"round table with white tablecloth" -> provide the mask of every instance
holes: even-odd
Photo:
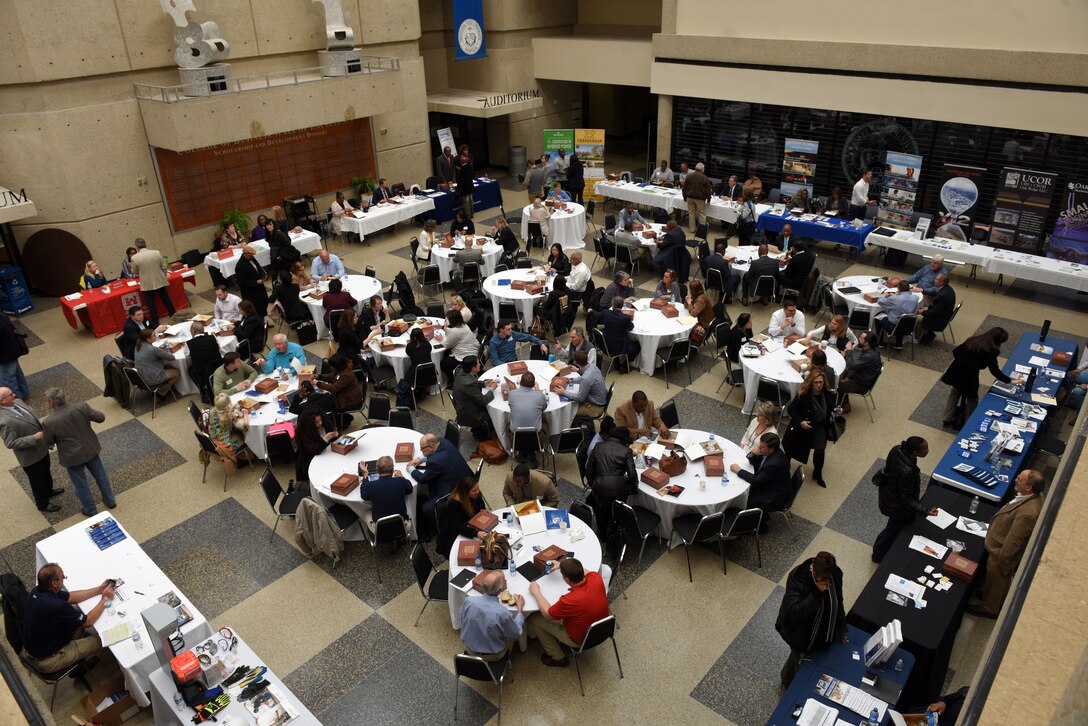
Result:
[[[357,474],[359,462],[376,462],[380,457],[387,456],[393,457],[398,443],[410,443],[413,447],[413,456],[418,455],[421,434],[413,430],[396,427],[375,427],[348,434],[358,441],[357,447],[346,454],[338,454],[328,448],[312,460],[309,469],[309,478],[313,499],[327,508],[335,504],[344,504],[350,507],[364,523],[372,520],[372,504],[362,499],[363,483],[345,496],[332,492],[331,483],[344,473]],[[407,462],[401,462],[394,465],[412,485],[412,493],[404,498],[409,517],[415,518],[418,485],[407,472]],[[360,527],[354,527],[345,534],[344,539],[353,541],[363,539],[367,536]],[[412,528],[412,539],[418,539],[415,526]],[[376,471],[376,467],[369,467],[372,473]]]
[[[349,292],[357,302],[356,311],[360,312],[372,296],[381,294],[382,290],[381,282],[375,278],[363,275],[347,275],[342,278],[343,290]],[[317,335],[319,339],[329,336],[329,330],[324,321],[325,310],[322,304],[322,300],[313,297],[309,294],[313,291],[328,292],[328,281],[321,281],[314,287],[300,294],[300,299],[308,306],[316,327]]]
[[[199,392],[198,386],[192,379],[189,373],[190,357],[189,346],[185,345],[173,353],[176,362],[175,366],[181,375],[175,384],[174,389],[179,395],[191,395]],[[206,324],[205,332],[216,337],[221,355],[236,350],[237,346],[237,339],[235,335],[223,336],[215,336],[218,331],[224,329],[229,325],[226,321],[214,320]],[[187,343],[191,338],[190,330],[192,321],[170,325],[163,335],[163,342],[170,344],[179,343]]]
[[[754,348],[752,344],[746,344],[741,350],[740,360],[743,369],[745,400],[742,412],[749,415],[753,415],[758,399],[758,386],[761,377],[775,381],[788,391],[790,399],[794,396],[803,380],[801,373],[793,367],[790,361],[797,359],[805,359],[803,355],[796,355],[781,346],[781,342],[768,339],[764,344],[772,348],[774,352],[767,352],[763,355],[751,356],[745,355]],[[828,362],[839,379],[845,369],[845,359],[836,348],[831,346],[824,348]],[[757,336],[758,339],[766,336]]]
[[[503,301],[513,302],[517,307],[520,318],[526,325],[533,321],[533,306],[542,300],[550,289],[551,283],[554,277],[546,277],[541,267],[536,268],[509,270],[492,274],[484,280],[483,293],[492,300],[493,312],[496,322],[500,322],[499,303]],[[546,279],[544,292],[536,295],[531,295],[523,289],[517,290],[513,289],[510,283],[515,280],[534,282],[543,275]]]
[[[391,365],[394,369],[398,381],[404,378],[408,370],[410,363],[406,351],[406,346],[409,340],[412,327],[399,336],[386,336],[396,344],[392,350],[381,351],[381,338],[375,338],[369,345],[370,349],[374,354],[378,365]],[[435,365],[436,369],[440,371],[440,363],[445,353],[445,348],[442,342],[445,334],[444,330],[436,327],[434,337],[430,342],[432,347],[431,358]],[[431,317],[419,317],[416,322],[429,322],[441,327],[445,323],[444,319]],[[439,375],[440,381],[443,376]]]
[[[298,390],[298,377],[293,374],[286,380],[280,380],[278,389],[267,394],[258,394],[254,387],[231,395],[232,405],[248,398],[261,402],[261,406],[250,413],[249,427],[245,435],[245,443],[254,455],[262,459],[268,458],[265,440],[269,427],[278,422],[294,422],[298,416],[288,411],[280,412],[278,400],[279,395],[289,395]],[[261,374],[253,384],[272,376]]]
[[[456,259],[457,252],[464,249],[464,245],[455,243],[453,247],[445,248],[438,244],[434,245],[431,250],[431,261],[439,267],[441,282],[446,283],[452,282],[451,272],[458,267]],[[482,247],[478,247],[482,253],[481,274],[484,278],[493,274],[503,251],[502,247],[486,237],[476,237],[477,240],[488,240]]]
[[[743,451],[738,445],[719,436],[715,436],[715,440],[722,450],[727,483],[723,485],[720,477],[707,477],[703,460],[688,461],[686,471],[670,478],[670,483],[685,487],[677,498],[670,495],[663,496],[650,486],[640,481],[637,494],[639,504],[657,513],[662,519],[657,531],[657,536],[670,540],[670,547],[679,544],[679,539],[672,541],[672,520],[679,515],[695,512],[703,516],[733,508],[743,509],[747,503],[749,484],[728,469],[732,463],[739,464],[745,471],[752,472],[752,467]],[[673,429],[672,433],[678,435],[683,434],[700,443],[710,441],[711,433],[687,429]],[[640,478],[645,469],[637,469]]]
[[[865,294],[878,295],[883,295],[886,290],[886,278],[866,275],[860,275],[840,278],[833,283],[832,288],[835,296],[844,302],[848,310],[848,316],[852,314],[855,308],[869,311],[871,320],[880,310],[878,303],[865,300]],[[912,293],[920,303],[922,299],[922,293]],[[843,290],[857,288],[858,292],[843,293]]]
[[[548,222],[549,231],[547,237],[548,245],[559,243],[565,250],[585,248],[586,219],[585,207],[580,204],[569,202],[564,206],[571,211],[553,209]],[[528,227],[532,205],[528,205],[523,208],[521,227],[521,239],[528,239]]]
[[[205,258],[206,266],[218,269],[224,277],[232,277],[242,254],[242,250],[245,245],[241,245],[217,252],[215,251],[208,253]],[[268,243],[262,240],[246,243],[257,250],[256,260],[263,267],[267,267],[271,260]]]
[[[639,366],[642,373],[653,376],[658,348],[670,345],[674,340],[687,338],[695,324],[694,320],[686,319],[688,314],[684,304],[676,304],[679,315],[673,318],[667,318],[660,310],[652,309],[650,305],[654,298],[641,298],[635,302],[634,328],[629,332],[629,337],[638,340],[641,345]]]
[[[549,390],[551,380],[557,375],[559,370],[548,361],[538,360],[522,361],[535,376],[537,384],[541,390],[547,392],[549,399],[548,405],[543,415],[543,423],[549,435],[557,435],[567,428],[571,427],[578,405],[570,400],[562,401],[559,395]],[[510,408],[508,401],[504,400],[500,389],[496,388],[493,400],[488,405],[488,412],[503,448],[510,452],[512,435],[509,428]],[[481,381],[495,380],[501,385],[507,377],[516,384],[520,384],[521,375],[514,375],[509,372],[509,364],[502,364],[490,368],[479,377]],[[572,380],[578,378],[578,372],[572,372],[568,375]]]
[[[518,548],[514,555],[515,565],[520,566],[532,560],[535,554],[534,546],[546,547],[553,544],[571,553],[582,565],[586,572],[599,571],[602,563],[602,551],[600,542],[591,527],[573,515],[569,515],[569,526],[568,530],[550,529],[530,535],[522,536],[516,518],[511,526],[501,523],[495,529],[500,532],[512,532],[519,536],[511,545]],[[516,595],[520,594],[525,598],[524,611],[526,615],[540,610],[537,601],[529,592],[529,581],[519,573],[510,574],[506,569],[507,590]],[[536,580],[545,599],[554,604],[569,590],[557,568],[551,573]],[[448,588],[451,623],[456,630],[461,626],[460,611],[466,597],[481,595],[470,588],[467,594],[451,584]],[[457,549],[464,537],[458,537],[453,544],[449,557],[449,580],[454,579],[463,569],[476,569],[470,566],[466,568],[457,564]],[[583,538],[575,542],[570,541],[571,530],[579,530],[584,534]],[[512,510],[508,507],[492,511],[502,520],[505,512]],[[525,639],[523,634],[522,643],[524,649]],[[546,513],[549,508],[541,507]]]

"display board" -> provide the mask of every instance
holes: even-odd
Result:
[[[900,229],[910,229],[912,216],[917,199],[918,181],[921,176],[922,156],[889,151],[885,155],[885,168],[882,180],[881,194],[877,219],[882,226],[888,226]]]
[[[945,164],[943,181],[939,193],[938,219],[933,227],[935,236],[965,241],[970,233],[973,222],[979,211],[982,184],[987,169],[977,167],[954,164]]]
[[[1032,254],[1041,254],[1044,237],[1044,225],[1053,196],[1057,175],[1052,173],[1005,167],[1002,172],[1001,180],[994,206],[993,221],[990,234],[990,246],[1011,249]]]
[[[177,232],[217,222],[225,211],[236,208],[246,212],[267,209],[289,196],[326,194],[349,187],[352,176],[377,175],[370,118],[359,119],[181,152],[154,148],[154,156],[172,230]]]
[[[594,187],[597,182],[604,180],[605,176],[605,139],[606,133],[604,129],[575,129],[574,134],[574,146],[579,158],[583,162],[585,186],[584,199],[600,201],[604,198],[594,194]]]
[[[574,139],[575,131],[572,129],[545,129],[543,132],[543,152],[548,153],[554,161],[554,159],[558,150],[563,149],[568,156],[574,149]]]
[[[813,182],[815,174],[819,143],[815,141],[787,138],[784,144],[783,167],[783,176],[780,185],[780,190],[783,195],[791,197],[802,188],[806,189],[811,197],[813,193]]]
[[[1061,210],[1047,252],[1048,257],[1088,265],[1088,182],[1068,182],[1061,198]]]

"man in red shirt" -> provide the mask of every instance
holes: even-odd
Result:
[[[595,622],[609,616],[609,606],[603,581],[598,572],[586,573],[578,560],[568,557],[559,562],[559,569],[565,583],[570,587],[570,591],[564,595],[553,605],[544,597],[537,582],[530,583],[530,592],[538,604],[540,612],[532,615],[527,622],[528,632],[539,640],[545,652],[541,657],[542,664],[553,667],[563,667],[569,665],[569,661],[561,647],[560,642],[576,649],[582,643],[590,626]]]

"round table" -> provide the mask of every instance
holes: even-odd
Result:
[[[271,263],[270,248],[266,241],[260,240],[229,248],[231,255],[220,259],[219,252],[212,251],[205,256],[205,264],[209,267],[217,268],[223,276],[228,278],[233,276],[237,265],[241,257],[243,247],[247,245],[253,247],[257,252],[254,259],[265,268]],[[226,253],[229,250],[221,250]]]
[[[550,435],[556,435],[571,426],[577,409],[577,404],[572,401],[562,401],[559,395],[549,390],[550,382],[559,372],[550,362],[539,360],[523,361],[534,375],[538,386],[548,393],[549,401],[543,416],[543,423]],[[510,451],[511,441],[511,433],[509,429],[510,409],[509,402],[503,399],[501,390],[496,389],[494,398],[488,403],[488,412],[501,443],[505,450]],[[512,375],[509,371],[509,364],[502,364],[491,368],[480,376],[481,381],[495,380],[502,384],[507,377],[520,385],[521,375]],[[576,371],[568,375],[574,380],[579,376]]]
[[[677,497],[659,495],[655,489],[640,481],[637,494],[639,504],[659,514],[661,522],[657,530],[657,536],[669,540],[670,547],[680,544],[680,540],[672,541],[672,520],[679,515],[695,512],[703,516],[733,508],[743,509],[746,505],[749,489],[748,483],[728,469],[735,462],[748,472],[754,471],[742,449],[736,444],[718,435],[714,440],[722,447],[724,464],[728,483],[723,486],[720,477],[710,477],[705,474],[705,466],[702,459],[688,462],[686,470],[682,474],[670,478],[670,483],[685,487],[684,491]],[[674,434],[685,433],[700,442],[709,440],[711,433],[690,429],[673,429]],[[700,481],[706,481],[705,489],[700,487]],[[640,477],[645,468],[636,469]]]
[[[396,346],[391,350],[382,352],[380,342],[381,338],[376,338],[369,344],[369,348],[374,354],[378,365],[391,365],[394,369],[398,381],[404,378],[409,368],[409,362],[406,352],[406,346],[409,340],[412,328],[408,328],[401,336],[386,336],[394,342]],[[430,342],[432,347],[431,358],[436,367],[436,371],[440,371],[440,363],[445,353],[445,348],[443,342],[445,331],[436,327],[434,337]],[[421,317],[416,320],[422,322],[430,322],[438,326],[444,325],[444,318],[428,317]],[[441,383],[441,373],[438,379]]]
[[[280,413],[277,403],[278,396],[282,394],[289,394],[298,390],[298,380],[296,375],[291,375],[287,381],[280,381],[279,389],[268,394],[249,394],[245,391],[232,394],[231,399],[233,405],[248,397],[262,402],[262,406],[250,414],[249,427],[244,439],[247,446],[254,455],[262,459],[267,458],[265,436],[270,426],[275,423],[285,421],[293,421],[298,417],[291,412]],[[266,375],[260,375],[257,380],[252,382],[254,385],[260,380],[271,377]],[[256,390],[251,387],[247,390]]]
[[[880,309],[877,303],[867,301],[864,296],[866,293],[880,295],[886,291],[886,278],[866,275],[844,277],[837,279],[831,287],[835,296],[844,302],[848,310],[848,318],[855,309],[868,310],[872,319]],[[840,290],[851,287],[860,289],[857,293],[845,294]],[[912,293],[920,304],[922,298],[922,293]]]
[[[586,231],[585,207],[580,204],[569,202],[565,206],[572,211],[552,210],[552,214],[548,222],[549,231],[547,237],[547,245],[558,243],[565,249],[580,249],[585,247],[584,239]],[[528,231],[529,215],[533,205],[528,205],[523,208],[521,227],[521,239],[528,239]]]
[[[743,347],[740,357],[743,371],[745,394],[745,400],[742,412],[749,415],[753,414],[758,400],[758,385],[761,377],[773,380],[786,388],[793,397],[803,380],[800,372],[791,365],[790,361],[804,357],[792,354],[783,346],[776,350],[757,357],[745,357]],[[841,353],[831,345],[825,349],[828,362],[836,374],[836,378],[840,378],[845,368],[845,361]],[[776,341],[780,347],[782,342]]]
[[[183,345],[180,349],[172,353],[176,361],[174,367],[179,371],[180,375],[174,386],[174,391],[180,395],[190,395],[200,393],[197,385],[191,378],[189,373],[190,353],[187,345]],[[171,344],[180,343],[187,343],[192,337],[190,333],[191,321],[172,325],[167,328],[158,344],[162,342]],[[233,335],[227,336],[216,336],[221,355],[236,350],[237,346],[237,338]],[[222,320],[214,320],[205,326],[205,332],[215,335],[218,330],[223,329],[230,323]]]
[[[445,248],[440,245],[433,245],[431,252],[431,261],[439,267],[441,281],[446,284],[452,281],[451,272],[457,268],[457,263],[455,257],[458,251],[464,249],[464,245],[455,245],[450,248]],[[476,238],[489,240],[480,248],[483,258],[481,264],[481,274],[485,277],[492,275],[503,251],[502,247],[488,238],[482,237]]]
[[[573,554],[581,563],[586,572],[599,571],[602,563],[602,552],[599,540],[591,527],[573,515],[569,515],[570,527],[566,530],[550,529],[532,535],[524,536],[514,542],[514,546],[522,545],[514,555],[515,565],[520,566],[535,556],[534,546],[546,547],[553,544]],[[545,598],[552,604],[570,590],[557,570],[536,580]],[[506,569],[507,589],[514,594],[519,594],[525,597],[524,613],[538,612],[539,608],[535,599],[529,592],[529,582],[519,573],[511,574]],[[461,627],[460,611],[466,597],[481,595],[471,589],[468,594],[449,584],[448,588],[450,617],[454,629]],[[466,538],[459,536],[452,546],[449,558],[449,580],[454,579],[463,569],[476,569],[457,565],[458,544]],[[501,522],[495,530],[502,532],[512,531],[520,535],[521,531],[516,519],[510,528]],[[569,531],[579,528],[584,534],[584,538],[576,542],[570,542]],[[512,508],[491,510],[502,520],[505,512]],[[541,507],[545,511],[551,508]]]
[[[660,310],[650,308],[650,303],[656,298],[642,298],[635,301],[634,327],[628,336],[639,341],[641,345],[639,366],[642,373],[652,376],[655,370],[657,349],[669,345],[675,340],[688,337],[696,322],[681,322],[688,314],[683,304],[675,304],[680,314],[675,318],[666,318]]]
[[[381,282],[375,278],[363,275],[345,275],[341,280],[344,290],[350,293],[357,302],[356,311],[360,312],[372,296],[381,294],[382,290]],[[320,299],[315,299],[309,295],[311,289],[300,293],[300,298],[309,308],[316,327],[317,335],[319,339],[329,336],[329,331],[324,321],[325,310]],[[324,292],[328,292],[328,281],[322,281],[316,284],[316,289]]]
[[[343,473],[357,474],[359,462],[372,462],[383,456],[393,456],[398,443],[412,443],[414,456],[418,455],[418,443],[422,435],[417,431],[396,427],[376,427],[349,434],[358,439],[358,445],[347,454],[336,454],[329,448],[312,459],[309,469],[309,477],[312,497],[326,509],[335,504],[345,504],[357,514],[365,525],[372,520],[372,504],[361,499],[362,483],[346,496],[332,492],[330,486]],[[415,516],[418,485],[406,470],[407,462],[394,464],[412,484],[412,493],[404,498],[410,518]],[[366,539],[366,533],[359,527],[348,531],[345,540],[354,541]],[[419,538],[413,526],[411,536],[413,540]]]
[[[531,295],[524,290],[516,290],[511,287],[510,281],[519,280],[530,282],[536,281],[539,275],[543,274],[543,267],[526,269],[516,269],[495,273],[484,279],[483,292],[491,299],[493,306],[493,314],[497,323],[500,319],[499,312],[499,303],[503,301],[512,302],[516,305],[522,321],[528,323],[533,320],[533,308],[536,303],[542,300],[550,289],[552,277],[547,278],[544,292],[538,295]],[[500,284],[501,280],[506,284]]]

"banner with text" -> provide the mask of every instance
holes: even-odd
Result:
[[[584,199],[600,201],[604,198],[594,194],[594,185],[605,179],[605,129],[574,129],[574,148],[583,164],[585,185]]]
[[[800,189],[805,188],[811,197],[813,193],[813,183],[819,143],[814,141],[787,138],[784,145],[783,174],[780,190],[783,195],[792,197]]]
[[[571,129],[546,129],[542,131],[543,137],[543,152],[549,154],[550,161],[553,161],[559,149],[563,149],[568,157],[574,149],[575,130]]]
[[[1044,226],[1055,189],[1057,174],[1005,167],[1002,172],[994,207],[993,221],[990,236],[990,245],[1035,254],[1041,254],[1044,237]]]
[[[450,127],[446,127],[437,130],[436,133],[439,144],[439,153],[442,153],[444,148],[448,147],[455,156],[457,155],[457,148],[455,144],[453,135]]]
[[[934,236],[966,241],[974,219],[979,210],[981,188],[986,169],[955,164],[945,164],[942,184],[939,193],[938,218],[932,228]]]
[[[456,53],[455,60],[460,61],[487,57],[484,33],[484,24],[482,0],[454,0],[453,4],[455,43]]]
[[[911,229],[911,219],[916,202],[917,189],[921,170],[922,156],[889,151],[886,155],[879,209],[877,219],[879,224],[901,229]]]
[[[1088,183],[1080,182],[1069,182],[1060,201],[1061,209],[1047,252],[1047,257],[1088,265]]]

